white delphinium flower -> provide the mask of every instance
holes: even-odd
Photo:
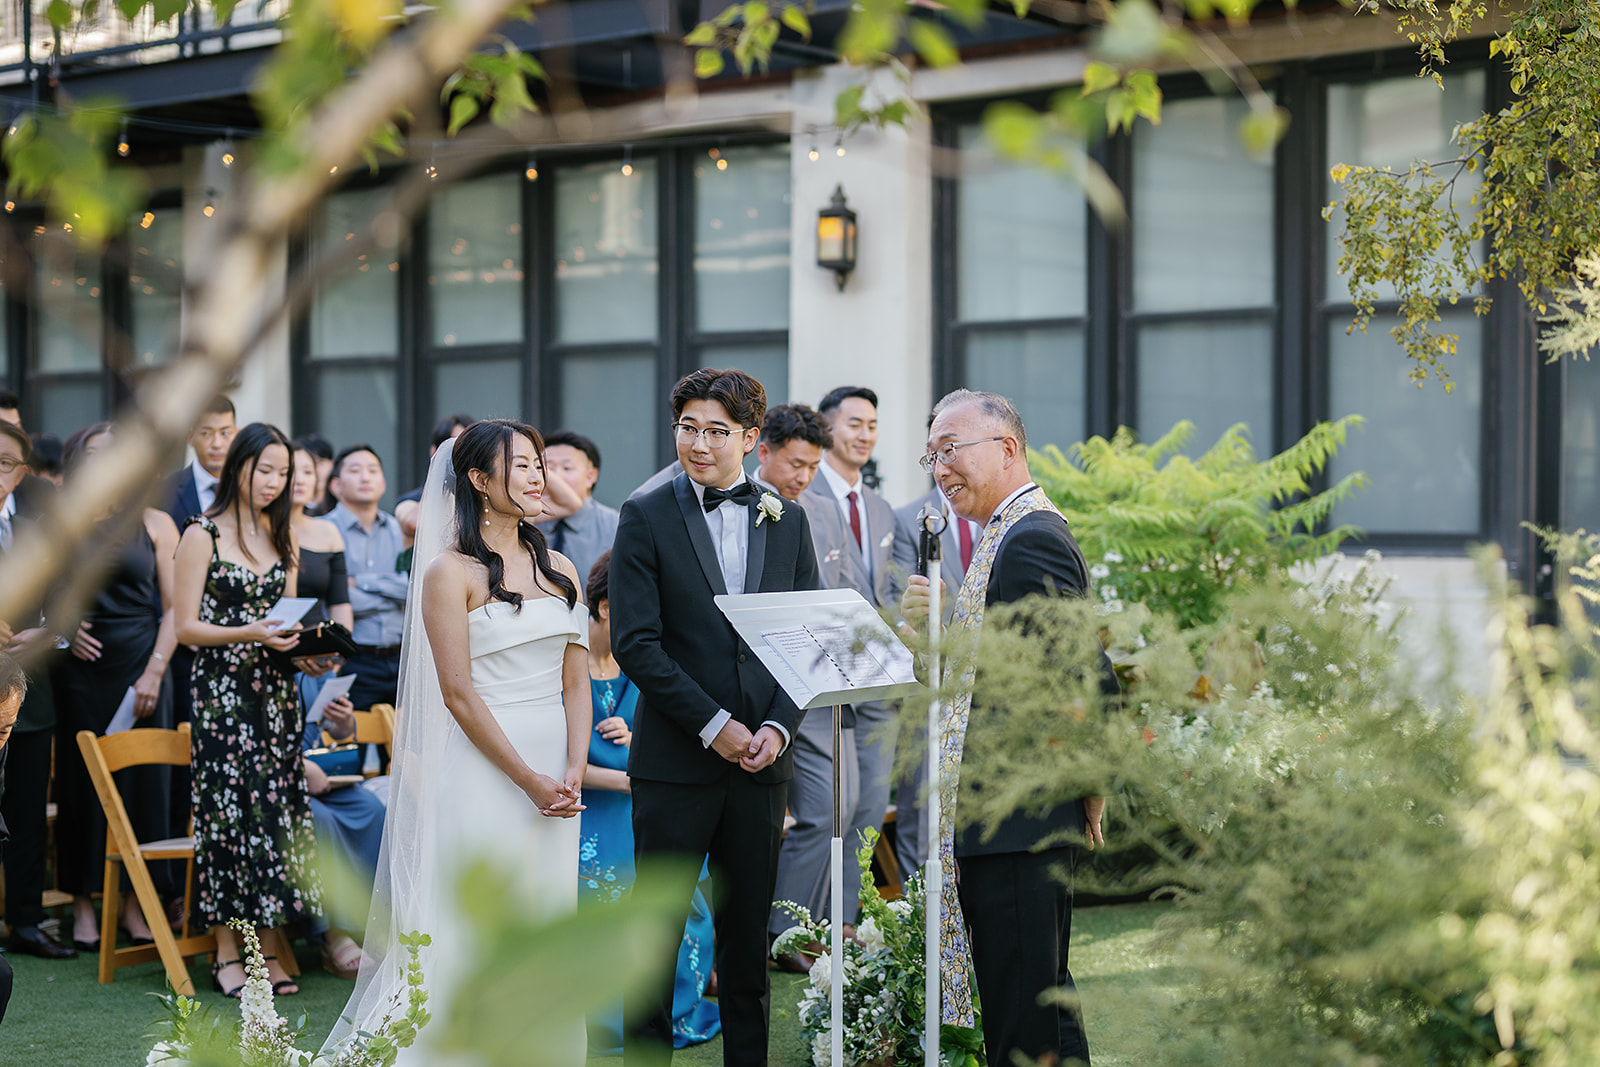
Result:
[[[774,958],[796,952],[800,946],[805,944],[811,940],[811,934],[807,926],[793,925],[786,930],[773,942],[772,953]]]
[[[881,952],[885,947],[885,939],[882,930],[878,927],[875,918],[869,917],[857,927],[856,936],[867,953]]]
[[[243,943],[247,981],[241,994],[240,1050],[246,1062],[282,1062],[285,1052],[293,1046],[288,1021],[278,1015],[274,1009],[271,983],[255,929],[247,924],[234,922]]]

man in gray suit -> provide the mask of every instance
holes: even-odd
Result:
[[[942,616],[947,626],[953,616],[956,596],[982,531],[975,522],[955,515],[937,487],[895,511],[896,529],[893,551],[893,587],[896,598],[905,590],[905,578],[915,570],[920,530],[920,517],[925,507],[944,512],[948,521],[941,536],[941,570],[945,592],[942,601]],[[902,744],[915,745],[920,756],[914,765],[895,777],[896,812],[895,853],[903,880],[919,869],[926,860],[928,835],[924,793],[927,779],[925,730],[901,735]],[[925,700],[917,706],[926,716]]]
[[[567,555],[585,581],[597,558],[612,548],[619,520],[619,512],[601,503],[592,496],[601,470],[601,456],[597,445],[586,436],[568,430],[558,430],[544,437],[547,472],[565,481],[581,502],[575,511],[567,513],[556,507],[547,507],[546,511],[551,517],[537,524],[545,534],[550,548]]]
[[[893,508],[875,491],[865,486],[860,472],[871,458],[877,439],[877,394],[866,387],[845,386],[830,391],[816,409],[833,437],[816,478],[799,498],[807,510],[823,588],[854,588],[876,607],[894,604],[892,554],[895,526]],[[832,717],[807,715],[796,738],[796,780],[805,774],[827,784],[816,799],[815,810],[797,808],[791,795],[791,814],[797,819],[780,854],[778,899],[794,899],[821,915],[827,911],[829,875],[827,842],[831,836],[832,801]],[[847,709],[841,752],[845,764],[840,769],[847,864],[860,845],[860,835],[867,827],[880,828],[887,809],[894,748],[894,708],[882,702],[869,702]],[[839,921],[853,924],[858,906],[854,892],[846,894],[847,912]],[[792,923],[785,913],[775,910],[770,927],[775,935]]]

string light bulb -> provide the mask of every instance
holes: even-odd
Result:
[[[425,174],[430,181],[437,181],[439,173],[433,148],[430,148],[430,157],[428,162],[425,167]]]
[[[624,145],[623,161],[621,167],[621,172],[625,177],[633,174],[634,169],[631,162],[631,145]]]
[[[842,132],[836,141],[835,153],[837,157],[842,158],[846,156],[846,149],[842,142]]]
[[[536,158],[535,154],[530,151],[528,155],[527,164],[525,171],[525,177],[527,181],[532,182],[537,181],[539,174],[537,167]]]
[[[148,230],[153,223],[155,217],[153,212],[146,211],[142,216],[139,224],[142,229]]]
[[[809,160],[812,162],[818,161],[820,154],[817,146],[813,143],[809,150],[808,155]]]
[[[213,217],[216,211],[216,194],[214,189],[207,188],[206,193],[206,199],[201,213],[207,218]]]
[[[235,156],[233,142],[233,131],[228,128],[226,135],[222,153],[220,160],[224,168],[231,168],[235,160]]]
[[[15,209],[15,201],[11,199],[7,199],[5,202],[4,208],[7,213],[13,213]]]
[[[125,117],[121,124],[117,149],[118,156],[124,158],[128,157],[130,153],[130,146],[128,138],[128,123]]]

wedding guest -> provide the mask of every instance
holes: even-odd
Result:
[[[327,516],[344,539],[349,598],[353,611],[352,635],[359,652],[348,660],[345,669],[357,677],[348,697],[356,708],[365,710],[378,703],[395,704],[406,599],[409,591],[409,572],[397,569],[399,558],[406,546],[398,520],[378,506],[387,488],[382,462],[371,445],[358,444],[345,448],[336,457],[330,488],[340,502]]]
[[[892,594],[896,602],[905,590],[907,576],[915,572],[922,512],[926,506],[946,515],[946,525],[940,536],[941,551],[940,566],[946,590],[959,590],[982,532],[977,523],[954,514],[938,487],[895,511]],[[897,808],[893,847],[903,878],[920,869],[926,861],[929,834],[924,794],[927,782],[926,731],[911,731],[897,738],[897,749],[909,745],[918,755],[896,775],[894,785]],[[944,625],[948,626],[954,614],[955,598],[952,591],[941,599]]]
[[[20,400],[16,393],[5,389],[0,389],[0,420],[21,427],[22,423],[20,412]]]
[[[765,389],[752,376],[736,370],[701,369],[684,377],[672,391],[673,432],[683,476],[624,504],[610,567],[619,594],[612,602],[614,655],[640,694],[628,767],[633,799],[636,855],[686,858],[694,868],[708,852],[721,903],[716,914],[719,1000],[726,1067],[755,1067],[768,1061],[769,1030],[766,920],[770,909],[792,761],[789,749],[802,715],[718,609],[713,597],[728,592],[775,592],[816,588],[817,568],[803,508],[787,508],[773,521],[754,522],[763,504],[742,470],[743,458],[755,449],[765,413]],[[643,1022],[624,1036],[629,1067],[667,1062],[672,1054],[673,960],[663,960],[653,988],[631,1005]],[[690,872],[671,885],[685,919],[695,883]]]
[[[369,899],[378,865],[386,812],[384,801],[361,783],[333,782],[317,763],[305,758],[304,769],[316,839],[317,853],[324,863],[336,863],[356,878]],[[348,931],[364,929],[369,900],[344,902],[349,912],[315,912],[308,922],[308,939],[320,944],[323,968],[340,979],[355,979],[359,970],[362,950]],[[325,707],[321,721],[307,724],[302,749],[321,747],[324,729],[337,743],[354,737],[354,707],[347,698],[341,698]],[[329,901],[330,909],[339,902]]]
[[[52,678],[57,707],[55,800],[58,886],[74,895],[73,945],[83,951],[98,951],[100,936],[92,896],[102,889],[106,835],[104,812],[75,740],[82,729],[103,735],[131,689],[135,727],[172,728],[172,690],[167,668],[177,643],[173,607],[173,559],[180,536],[167,512],[147,507],[129,535],[113,539],[114,515],[100,515],[101,549],[116,560],[70,643],[70,657],[60,657]],[[151,765],[116,771],[115,778],[135,834],[141,842],[168,837],[171,778],[170,767]],[[112,446],[111,424],[100,422],[75,432],[64,449],[69,472],[86,458]],[[121,925],[136,945],[152,940],[147,920],[131,892],[125,897]],[[151,872],[164,896],[177,889],[169,863],[154,863]]]
[[[167,478],[168,513],[180,528],[189,517],[205,513],[215,500],[219,478],[232,441],[237,431],[234,405],[228,397],[219,394],[209,405],[187,441],[194,454],[193,462]]]
[[[315,471],[315,485],[310,500],[304,505],[307,515],[318,516],[323,513],[323,505],[326,501],[326,487],[331,475],[335,452],[331,444],[319,435],[312,433],[295,438],[292,442],[295,449],[309,454],[313,459]]]
[[[318,498],[319,464],[315,453],[297,442],[293,454],[294,471],[291,485],[292,521],[299,555],[298,596],[317,598],[318,606],[305,618],[308,624],[330,619],[352,630],[354,624],[345,555],[345,543],[339,529],[331,520],[310,516],[307,507]]]
[[[973,1026],[968,973],[977,978],[987,1062],[1090,1062],[1080,1011],[1041,994],[1048,990],[1075,988],[1068,964],[1073,889],[1056,872],[1072,873],[1082,841],[1091,849],[1101,844],[1102,797],[1086,797],[1042,812],[1020,811],[991,829],[975,824],[953,833],[963,796],[982,786],[960,770],[965,735],[982,726],[981,708],[972,709],[970,689],[948,707],[941,776],[961,783],[954,807],[941,827],[940,851],[947,871],[942,909],[945,987],[944,1022]],[[979,633],[984,607],[1040,595],[1090,595],[1088,568],[1066,522],[1028,472],[1025,427],[1011,402],[995,394],[956,390],[937,403],[922,464],[934,477],[956,514],[986,527],[957,597],[955,628]],[[922,625],[929,612],[929,579],[912,575],[900,605],[909,624]],[[1103,651],[1098,666],[1102,694],[1112,699],[1121,689]]]
[[[877,394],[866,387],[844,386],[830,391],[818,405],[817,414],[827,422],[832,444],[823,457],[818,476],[799,497],[806,510],[824,588],[857,590],[875,608],[890,604],[894,509],[861,477],[877,442]],[[816,715],[806,717],[795,740],[795,783],[791,789],[791,814],[796,820],[785,839],[780,859],[777,898],[805,903],[814,916],[830,915],[830,845],[833,816],[834,739],[831,716]],[[887,812],[894,750],[895,706],[882,700],[854,704],[845,710],[839,748],[844,765],[839,768],[846,856],[855,856],[866,828],[879,829]],[[776,936],[794,922],[788,912],[775,907],[769,919],[769,935]],[[846,893],[843,924],[853,924],[860,905],[855,894]],[[787,970],[806,970],[809,963],[791,955],[778,961]]]
[[[239,995],[246,978],[231,920],[242,920],[264,930],[301,918],[321,904],[314,864],[313,826],[301,757],[301,710],[292,670],[269,653],[290,653],[298,640],[264,618],[280,597],[295,595],[297,572],[289,488],[293,458],[287,437],[275,427],[255,422],[238,431],[224,463],[212,506],[185,526],[177,554],[175,607],[179,639],[199,646],[191,678],[193,709],[192,759],[198,914],[218,938],[212,985],[229,997]],[[266,958],[273,991],[283,994],[299,992],[278,959]]]
[[[74,958],[77,951],[42,931],[44,879],[47,866],[47,805],[55,715],[53,695],[48,676],[55,638],[38,617],[0,620],[0,648],[17,657],[34,656],[41,667],[21,704],[8,748],[9,786],[0,800],[0,815],[11,833],[4,850],[5,920],[10,929],[9,949],[48,959]],[[31,442],[25,431],[10,421],[0,421],[0,504],[8,503],[28,473]],[[18,501],[13,515],[0,510],[0,555],[10,550],[15,529],[33,520],[46,501],[34,498]],[[47,483],[34,480],[51,491]]]
[[[33,456],[31,466],[35,475],[59,489],[63,483],[63,444],[54,434],[37,433],[31,435],[32,451]]]
[[[611,650],[609,588],[609,551],[602,553],[590,571],[585,593],[589,616],[589,656],[594,724],[590,739],[588,767],[583,782],[587,807],[582,816],[580,854],[580,903],[613,903],[626,897],[634,883],[635,869],[630,786],[626,768],[639,690],[623,675]],[[710,1040],[722,1029],[716,1005],[705,998],[713,980],[714,931],[711,911],[701,890],[695,890],[679,950],[673,990],[672,1033],[675,1049]],[[589,1016],[589,1055],[620,1055],[623,1041],[622,1005],[619,1001],[610,1012]]]
[[[601,455],[597,445],[588,437],[566,430],[559,430],[545,436],[547,484],[555,487],[558,481],[578,499],[578,506],[573,509],[561,508],[557,491],[545,512],[555,517],[538,523],[549,539],[550,547],[571,559],[580,574],[588,574],[599,556],[611,550],[620,513],[594,499],[593,492],[600,473]]]
[[[16,661],[0,651],[0,809],[2,809],[5,792],[5,766],[7,759],[7,748],[28,689],[28,678]],[[13,971],[8,961],[0,954],[0,1023],[3,1019],[13,988]],[[9,839],[4,818],[0,816],[0,848]]]
[[[786,500],[798,502],[802,494],[814,481],[824,454],[833,444],[832,435],[823,419],[805,404],[782,404],[769,409],[764,420],[757,448],[758,468],[756,479]]]
[[[435,423],[430,435],[429,463],[444,442],[455,438],[475,421],[470,415],[459,413],[445,416]],[[416,531],[417,510],[423,490],[420,486],[398,497],[395,506],[395,517],[399,521],[404,534],[406,547],[410,547]]]

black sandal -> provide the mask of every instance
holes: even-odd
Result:
[[[291,978],[286,979],[272,984],[272,991],[275,996],[294,995],[298,994],[300,990],[297,981]],[[268,955],[263,957],[263,961],[276,960],[276,955]],[[287,987],[293,987],[292,992],[286,992]]]
[[[227,961],[217,961],[212,964],[212,984],[215,991],[231,999],[240,999],[245,982],[230,990],[225,990],[219,980],[220,971],[226,967],[234,965],[242,965],[242,959],[237,958]]]

